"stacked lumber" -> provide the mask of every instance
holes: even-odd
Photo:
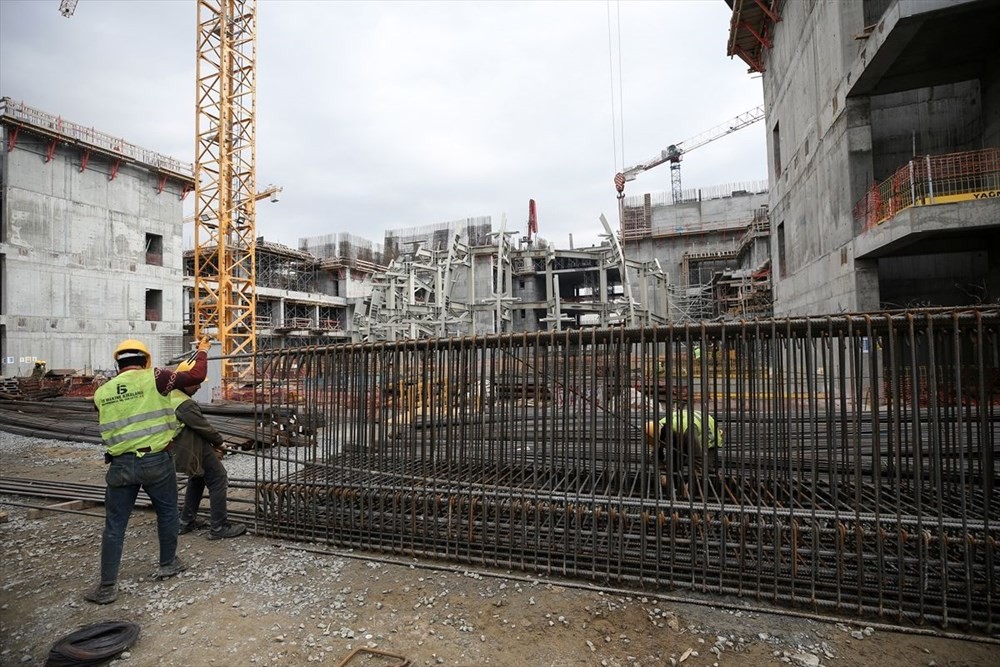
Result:
[[[55,380],[40,379],[31,377],[10,378],[16,382],[11,383],[6,379],[0,394],[0,398],[9,399],[14,399],[18,398],[31,400],[35,400],[62,395],[64,388],[63,379]]]

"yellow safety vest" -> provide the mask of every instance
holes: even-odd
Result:
[[[717,427],[714,419],[711,415],[707,415],[707,431],[703,426],[703,417],[699,410],[692,411],[696,439],[707,449],[723,446],[723,431]],[[682,409],[678,410],[674,409],[671,419],[671,428],[673,432],[683,435],[687,432],[688,426],[687,422],[688,416],[688,410]],[[660,421],[661,426],[666,424],[667,418],[663,417]]]
[[[95,392],[94,401],[99,411],[99,422],[102,438],[109,454],[115,456],[131,452],[141,457],[145,453],[155,453],[165,449],[182,426],[175,416],[175,410],[170,398],[162,395],[157,390],[153,369],[138,369],[125,371],[103,385]],[[136,451],[149,448],[149,452]]]

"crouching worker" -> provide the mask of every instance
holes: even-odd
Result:
[[[107,465],[105,499],[105,521],[101,551],[101,582],[95,589],[85,594],[86,599],[97,604],[109,604],[117,599],[118,581],[126,529],[140,489],[146,492],[156,512],[159,549],[159,567],[154,576],[161,579],[173,576],[184,570],[186,566],[176,557],[177,535],[177,486],[171,447],[173,437],[180,428],[169,395],[174,388],[200,384],[204,380],[207,368],[206,350],[211,346],[207,339],[202,341],[190,364],[180,371],[152,367],[150,350],[141,341],[131,339],[121,342],[113,354],[118,374],[95,391],[94,401],[99,414],[99,424]]]
[[[223,437],[205,418],[198,403],[192,397],[201,385],[173,391],[170,397],[176,417],[183,427],[174,440],[176,471],[189,476],[177,534],[182,535],[207,526],[197,520],[197,514],[206,486],[209,492],[210,518],[208,539],[212,540],[236,537],[246,533],[245,525],[229,522],[227,512],[228,476],[216,449],[224,443]],[[191,361],[183,361],[177,368],[179,372],[187,369]]]
[[[647,441],[651,449],[658,449],[661,472],[660,481],[662,486],[671,487],[671,474],[687,498],[691,482],[700,490],[703,479],[707,479],[710,487],[718,478],[719,468],[719,451],[724,444],[723,432],[711,415],[703,415],[700,411],[683,408],[674,408],[668,425],[666,416],[657,423],[649,422],[646,429]]]

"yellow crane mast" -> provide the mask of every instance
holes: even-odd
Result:
[[[196,128],[194,241],[195,245],[194,283],[195,337],[212,334],[220,340],[223,355],[222,378],[223,397],[228,397],[235,383],[249,371],[256,348],[255,315],[256,311],[255,218],[257,196],[255,160],[256,66],[257,0],[197,0]]]

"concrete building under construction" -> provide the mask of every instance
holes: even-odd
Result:
[[[373,275],[372,293],[363,309],[357,310],[355,330],[366,340],[395,340],[404,338],[653,325],[715,318],[732,319],[770,315],[770,263],[766,183],[717,187],[693,194],[688,200],[674,204],[663,195],[646,195],[625,200],[625,243],[606,225],[603,244],[586,249],[558,249],[542,237],[520,236],[518,230],[508,230],[504,220],[496,230],[488,217],[387,232],[385,247],[394,249],[387,271]]]
[[[664,193],[625,197],[622,210],[622,230],[623,246],[628,257],[642,261],[656,261],[665,273],[669,286],[666,305],[666,317],[671,321],[764,317],[771,315],[768,193],[767,182],[753,182],[689,191],[676,203]]]
[[[112,350],[122,338],[142,338],[158,361],[182,351],[181,311],[182,201],[194,186],[191,165],[3,97],[0,102],[3,149],[0,155],[0,357],[3,376],[29,373],[35,360],[45,360],[50,368],[113,369]]]
[[[356,337],[353,327],[354,311],[368,293],[372,276],[385,270],[380,245],[346,233],[300,239],[298,249],[258,237],[255,247],[256,277],[256,334],[258,349],[344,342]],[[184,252],[185,318],[185,333],[193,337],[194,248]]]
[[[774,305],[778,314],[804,314],[995,303],[1000,296],[1000,140],[1000,56],[996,37],[1000,24],[1000,5],[992,0],[854,0],[815,3],[727,0],[733,10],[728,50],[762,77],[768,139],[771,233],[775,264]]]

